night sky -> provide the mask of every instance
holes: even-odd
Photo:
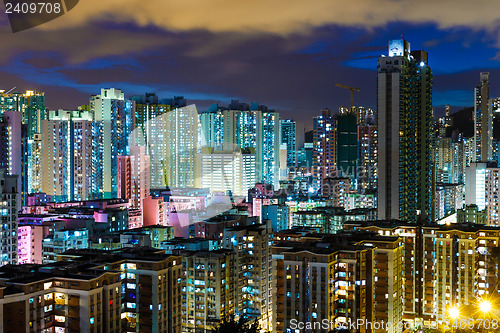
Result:
[[[479,82],[479,71],[490,71],[491,96],[500,96],[500,0],[354,0],[348,1],[326,0],[117,0],[82,0],[74,9],[62,17],[37,28],[12,34],[5,13],[0,14],[0,87],[7,90],[17,85],[18,90],[35,89],[46,92],[46,103],[49,108],[72,108],[87,103],[90,95],[99,93],[101,87],[121,88],[129,96],[155,91],[160,97],[184,96],[203,110],[212,102],[228,103],[231,99],[268,105],[287,117],[303,121],[310,127],[311,117],[326,107],[336,110],[339,106],[350,104],[348,91],[334,86],[339,83],[362,88],[355,96],[355,104],[376,108],[376,68],[378,56],[387,53],[388,40],[403,37],[409,41],[413,50],[423,49],[429,52],[429,63],[435,75],[433,103],[439,114],[445,104],[452,104],[454,111],[473,104],[473,87]]]

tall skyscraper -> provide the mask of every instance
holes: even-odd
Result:
[[[357,137],[358,141],[358,150],[359,160],[357,176],[358,186],[358,191],[362,192],[375,190],[377,185],[378,144],[378,133],[376,115],[376,111],[359,107],[358,110],[358,133]]]
[[[93,122],[91,113],[88,111],[79,110],[77,117],[72,118],[72,144],[73,150],[72,162],[73,181],[72,200],[86,200],[90,199],[91,189],[91,179],[90,175],[92,171],[92,136]]]
[[[26,200],[28,192],[28,148],[27,125],[21,123],[21,113],[17,111],[5,111],[0,117],[0,169],[5,169],[6,173],[18,175],[18,185],[19,195],[17,198],[17,209],[20,210],[22,206],[26,204]]]
[[[292,120],[288,119],[280,119],[281,133],[281,143],[286,144],[287,152],[287,156],[286,163],[288,167],[295,166],[296,162],[296,122]]]
[[[337,148],[336,146],[337,154],[337,167],[341,172],[341,177],[349,177],[353,184],[356,177],[356,173],[358,164],[358,151],[357,128],[357,118],[355,113],[346,108],[341,108],[340,113],[337,117]]]
[[[490,161],[492,158],[492,148],[493,128],[492,109],[489,105],[489,72],[482,72],[480,75],[480,83],[474,88],[474,98],[475,102],[474,107],[474,128],[475,156],[474,161]]]
[[[378,219],[399,219],[407,221],[416,221],[419,211],[424,221],[432,219],[432,205],[433,189],[431,147],[432,97],[432,76],[425,51],[410,51],[410,44],[404,40],[394,40],[389,42],[389,57],[383,56],[378,60],[378,152],[379,156],[378,169]]]
[[[18,175],[7,175],[4,169],[0,169],[0,207],[1,215],[0,220],[2,225],[1,236],[2,240],[1,249],[0,267],[7,264],[17,264],[18,254],[17,248],[18,242],[18,220],[17,197],[19,194],[18,187]]]
[[[20,203],[25,204],[26,193],[38,192],[40,188],[39,178],[40,172],[40,144],[39,137],[41,121],[46,118],[45,101],[45,97],[43,92],[29,90],[25,92],[6,92],[0,89],[0,116],[7,112],[18,112],[20,116],[22,135],[23,139],[19,141],[20,145],[19,147],[23,157],[21,162],[22,170],[19,176],[19,181]],[[11,113],[10,126],[18,122],[18,115]],[[17,145],[17,143],[12,142],[12,145]]]
[[[331,110],[327,109],[321,111],[321,115],[313,119],[313,176],[316,188],[318,190],[321,186],[321,180],[336,174],[337,163],[336,140],[337,140],[336,133],[337,129],[336,122],[336,118],[331,114]]]
[[[41,120],[46,119],[45,100],[44,92],[29,90],[24,93],[18,92],[9,92],[7,93],[0,89],[0,113],[2,114],[7,111],[16,111],[21,112],[22,123],[28,125],[28,135],[31,140],[36,133],[40,133]]]
[[[101,89],[101,94],[92,96],[90,100],[90,108],[93,118],[92,173],[92,196],[96,198],[116,198],[117,194],[117,155],[128,155],[128,137],[134,126],[134,121],[132,118],[132,102],[124,99],[124,93],[118,89],[110,88],[112,89]]]

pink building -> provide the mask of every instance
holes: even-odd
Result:
[[[165,205],[163,197],[157,197],[147,196],[143,201],[143,225],[146,226],[161,225],[165,225],[165,216],[166,212],[164,211]]]
[[[44,236],[44,229],[47,229],[47,227],[42,225],[20,225],[18,228],[18,263],[21,264],[30,264],[28,263],[42,264],[43,258],[43,251],[42,247]]]
[[[142,208],[143,199],[150,195],[150,156],[146,154],[145,147],[139,146],[130,146],[130,156],[118,156],[117,163],[117,194],[119,198],[130,200],[131,207],[136,208]]]

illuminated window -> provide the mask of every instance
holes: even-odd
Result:
[[[62,323],[65,322],[65,318],[64,316],[60,316],[56,315],[55,317],[55,321],[58,322]]]

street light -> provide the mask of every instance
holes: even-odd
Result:
[[[450,318],[453,321],[455,321],[459,318],[460,314],[460,311],[458,307],[457,306],[453,306],[448,310],[448,314]],[[454,325],[456,325],[452,322],[451,323],[451,332],[453,333],[454,331]]]
[[[484,328],[485,324],[484,325],[484,320],[486,320],[486,316],[492,309],[492,305],[490,301],[486,300],[482,300],[479,304],[479,308],[482,313],[484,318],[483,319],[481,331],[484,332]]]
[[[486,300],[482,300],[479,305],[480,310],[485,314],[490,312],[492,308],[492,303]]]

